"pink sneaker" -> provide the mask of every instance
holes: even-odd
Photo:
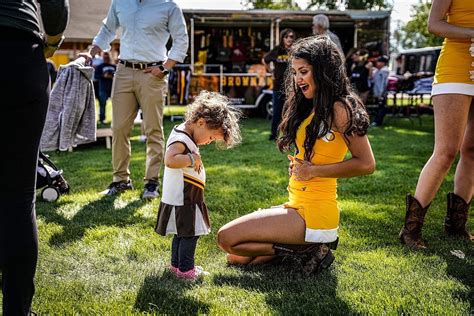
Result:
[[[200,266],[195,266],[194,268],[185,272],[180,271],[179,268],[176,274],[178,277],[189,280],[194,281],[207,275],[209,275],[209,272],[202,270],[204,269]]]
[[[179,270],[178,268],[171,265],[169,265],[168,268],[169,272],[170,272],[175,275],[177,275],[178,270]]]

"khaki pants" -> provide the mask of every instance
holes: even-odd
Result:
[[[112,149],[113,171],[113,181],[127,181],[130,176],[129,166],[131,154],[131,145],[129,139],[133,125],[134,120],[140,106],[143,112],[143,121],[147,142],[145,178],[145,182],[152,181],[158,181],[160,169],[164,154],[164,148],[163,113],[165,97],[167,89],[167,80],[158,78],[149,73],[145,73],[141,70],[126,67],[122,64],[118,64],[112,88],[112,126],[113,134]]]

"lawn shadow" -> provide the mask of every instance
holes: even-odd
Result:
[[[186,291],[191,290],[199,281],[196,284],[185,280],[179,280],[167,271],[160,275],[151,275],[146,277],[139,291],[134,305],[134,309],[144,313],[171,315],[188,315],[209,314],[209,305],[194,298],[186,295]]]
[[[279,264],[268,264],[256,266],[242,267],[234,266],[233,269],[241,270],[240,275],[217,275],[213,278],[213,282],[218,286],[229,286],[243,288],[247,290],[253,290],[260,293],[264,293],[266,301],[269,307],[275,314],[296,315],[303,315],[307,314],[316,315],[328,314],[335,315],[342,315],[353,314],[354,312],[344,301],[339,298],[336,291],[338,283],[334,270],[331,268],[317,275],[305,276],[299,272],[301,267],[299,263],[293,260],[289,260]]]
[[[447,274],[465,285],[469,290],[465,292],[460,291],[453,293],[453,299],[469,302],[471,314],[474,310],[474,265],[473,261],[474,253],[474,247],[469,242],[447,237],[445,237],[447,243],[443,243],[437,250],[436,253],[445,259],[447,266]]]
[[[453,292],[453,299],[470,303],[470,310],[474,311],[474,266],[473,262],[474,254],[474,247],[468,242],[458,239],[449,237],[442,233],[441,226],[443,214],[436,214],[434,209],[431,214],[427,215],[423,229],[423,238],[427,243],[428,249],[417,251],[416,254],[428,257],[436,256],[445,261],[447,266],[446,274],[464,285],[469,290],[465,291],[457,291]],[[398,234],[404,222],[403,220],[405,213],[400,205],[401,212],[383,211],[383,219],[379,216],[371,218],[355,211],[345,212],[341,217],[341,226],[350,226],[351,237],[356,240],[363,240],[363,248],[376,249],[385,248],[396,256],[405,256],[414,251],[401,244],[399,239]],[[348,240],[349,247],[360,247],[360,244],[353,244],[352,240]],[[345,242],[344,238],[341,238],[341,245]],[[352,201],[357,201],[357,199],[352,199]]]
[[[141,218],[132,216],[136,210],[146,202],[140,199],[135,200],[121,208],[117,209],[113,206],[116,196],[102,196],[101,198],[84,205],[81,209],[77,211],[71,219],[66,218],[56,211],[64,204],[60,203],[51,208],[49,207],[43,208],[37,214],[41,216],[48,222],[52,222],[63,226],[63,230],[59,233],[52,235],[49,241],[50,245],[58,247],[66,243],[70,243],[83,237],[87,229],[103,225],[108,226],[123,227],[137,223]]]

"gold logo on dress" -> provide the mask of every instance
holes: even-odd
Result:
[[[334,140],[335,139],[335,135],[333,131],[329,131],[326,135],[321,138],[326,142],[329,142]]]

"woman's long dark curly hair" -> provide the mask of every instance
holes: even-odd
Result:
[[[313,99],[306,99],[301,90],[296,84],[290,66],[286,72],[285,87],[287,99],[285,103],[283,117],[279,127],[282,134],[277,143],[280,151],[290,151],[296,144],[296,136],[299,126],[313,111],[315,114],[310,123],[306,128],[306,137],[304,142],[305,160],[310,161],[313,155],[313,148],[317,139],[323,137],[331,131],[331,127],[334,120],[334,103],[339,101],[343,104],[348,115],[348,121],[343,132],[344,137],[355,135],[362,136],[366,134],[369,124],[369,119],[366,109],[352,88],[346,73],[344,60],[336,45],[326,36],[316,36],[298,40],[291,48],[289,54],[289,61],[291,66],[294,59],[305,59],[313,68],[312,73],[316,87]]]

